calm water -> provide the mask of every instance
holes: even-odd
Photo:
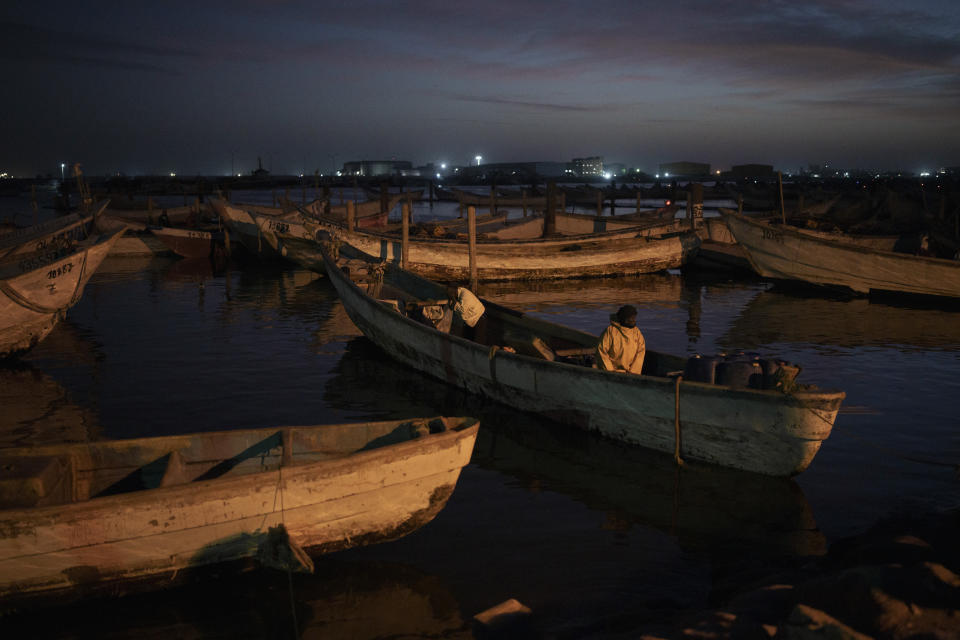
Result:
[[[471,616],[512,596],[537,611],[559,637],[602,636],[710,603],[711,594],[737,566],[821,554],[832,540],[860,532],[883,516],[960,505],[960,428],[960,311],[801,296],[757,280],[671,274],[596,281],[482,286],[481,293],[496,302],[598,334],[620,303],[635,304],[649,348],[684,354],[743,349],[786,358],[803,366],[801,381],[848,392],[834,430],[808,471],[788,482],[690,465],[678,474],[669,458],[622,447],[472,398],[392,362],[358,334],[326,279],[289,266],[236,262],[217,274],[208,265],[171,258],[136,259],[110,258],[92,279],[82,299],[50,337],[17,363],[0,367],[0,446],[165,434],[259,426],[387,419],[439,413],[480,415],[484,422],[474,455],[446,508],[432,523],[402,540],[320,558],[316,575],[288,577],[264,571],[221,581],[1,623],[29,626],[35,636],[294,637],[294,623],[305,638],[469,638]],[[418,206],[415,218],[456,216],[453,205]],[[23,200],[11,199],[0,207],[23,207]]]

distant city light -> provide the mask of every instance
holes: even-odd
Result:
[[[61,181],[65,180],[64,179],[64,177],[65,163],[61,163]]]
[[[919,175],[921,176],[919,177],[928,177],[932,174],[928,171],[921,171]]]
[[[176,173],[174,172],[170,172],[169,175],[171,177],[176,177]]]
[[[721,173],[721,171],[720,170],[716,170],[716,175],[720,175]]]
[[[436,178],[440,179],[441,178],[441,174],[439,173],[440,172],[436,173]]]
[[[447,164],[445,163],[441,163],[441,168],[442,170],[446,170],[447,166]]]
[[[480,166],[482,160],[482,156],[481,155],[477,155],[476,154],[475,159],[477,163],[477,166]]]
[[[664,175],[664,177],[669,178],[670,174],[667,172],[665,172]]]
[[[604,178],[609,180],[611,177],[611,173],[607,172],[603,174],[603,176]]]

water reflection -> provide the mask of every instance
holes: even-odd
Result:
[[[748,349],[779,342],[806,344],[836,345],[848,348],[896,346],[908,350],[960,350],[960,311],[931,308],[915,308],[875,302],[865,298],[845,299],[806,295],[796,291],[770,290],[761,292],[746,304],[720,341],[722,345]]]
[[[258,570],[236,577],[206,580],[200,584],[154,593],[57,608],[57,616],[44,616],[41,611],[17,615],[5,620],[7,632],[33,638],[72,638],[83,637],[110,638],[150,637],[161,638],[349,638],[359,640],[398,638],[473,638],[461,616],[457,602],[442,581],[404,565],[367,562],[347,562],[322,558],[314,575],[296,574],[290,577],[278,571]]]
[[[634,447],[627,447],[579,430],[571,429],[483,401],[396,363],[363,337],[351,340],[325,387],[325,400],[344,409],[360,410],[371,405],[369,389],[377,389],[377,406],[393,415],[412,416],[432,411],[480,416],[483,424],[472,462],[519,479],[521,485],[559,492],[607,515],[611,526],[628,528],[633,525],[653,527],[676,537],[683,548],[716,556],[744,552],[794,556],[820,555],[825,551],[826,541],[816,525],[810,505],[795,482],[688,463],[679,471],[670,456]]]
[[[52,377],[29,364],[13,361],[0,368],[0,406],[2,410],[0,421],[0,448],[68,442],[85,442],[98,439],[100,431],[98,418],[93,410],[74,403],[65,388]]]

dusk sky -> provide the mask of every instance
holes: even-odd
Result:
[[[877,1],[840,0],[772,1],[493,1],[343,2],[263,0],[137,2],[7,2],[0,9],[0,39],[6,88],[0,170],[21,175],[59,172],[61,162],[82,164],[86,173],[212,175],[254,170],[258,155],[273,173],[329,172],[349,160],[388,159],[466,164],[479,154],[485,162],[558,161],[592,155],[655,172],[659,163],[684,160],[709,163],[715,170],[756,161],[790,172],[812,163],[854,168],[914,171],[960,165],[960,4],[957,0]]]

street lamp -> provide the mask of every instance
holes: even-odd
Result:
[[[482,156],[481,155],[477,155],[476,154],[475,159],[477,163],[477,166],[480,166],[482,158]]]

